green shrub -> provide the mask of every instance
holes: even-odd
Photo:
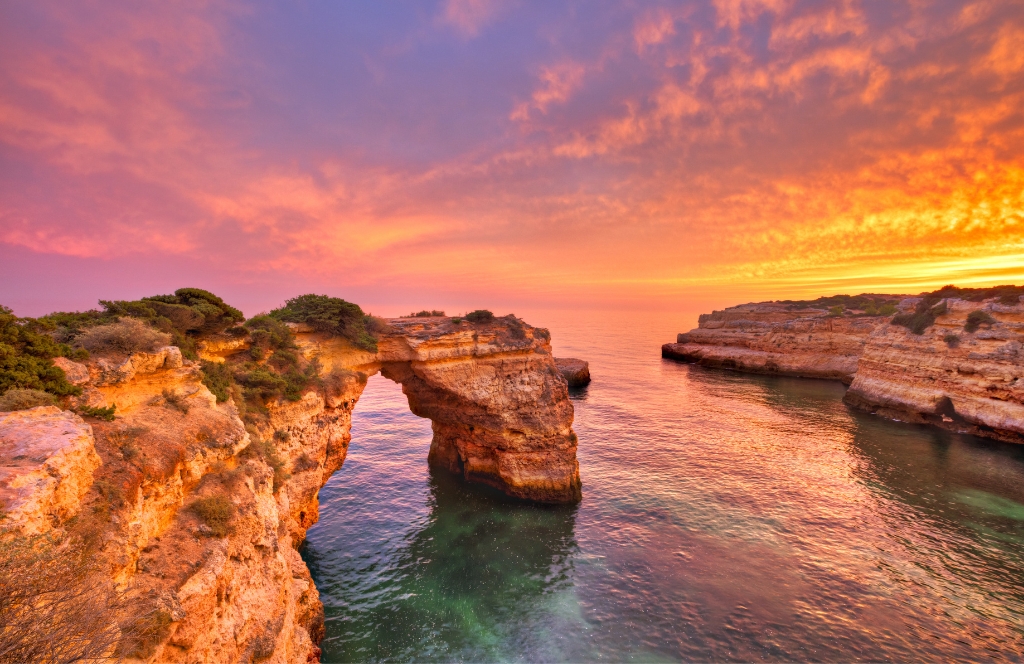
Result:
[[[464,319],[474,324],[479,323],[486,323],[492,321],[494,318],[494,314],[488,310],[475,310],[465,315]]]
[[[975,310],[968,314],[964,328],[965,332],[972,333],[976,331],[983,325],[991,325],[997,322],[988,312],[981,310]]]
[[[75,408],[75,412],[82,416],[93,417],[107,421],[114,421],[115,417],[116,404],[113,404],[108,407],[94,407],[86,405]]]
[[[407,317],[441,317],[445,316],[444,311],[438,310],[422,310],[416,313],[412,313]]]
[[[49,406],[56,405],[56,399],[53,395],[44,391],[33,389],[13,388],[0,395],[0,411],[14,411],[23,410],[40,406]]]
[[[450,321],[454,324],[459,324],[464,320],[460,317],[453,317]]]
[[[195,514],[210,530],[212,535],[216,537],[225,537],[230,531],[231,523],[235,515],[235,508],[232,502],[226,497],[221,494],[195,500],[189,506],[189,510]]]
[[[77,338],[76,342],[92,353],[100,354],[111,353],[131,354],[137,352],[152,352],[170,343],[172,335],[157,330],[141,320],[133,318],[125,318],[113,323],[88,328]]]
[[[961,340],[959,336],[955,334],[949,334],[944,335],[943,340],[950,348],[954,348],[959,346]]]
[[[925,330],[933,324],[938,316],[945,314],[948,310],[945,301],[937,303],[937,294],[928,294],[917,304],[914,312],[896,314],[890,323],[908,328],[911,332],[917,335],[923,334]]]
[[[56,312],[37,319],[38,323],[45,328],[59,341],[68,342],[93,327],[112,324],[124,318],[132,318],[142,320],[157,330],[170,335],[170,343],[180,348],[184,357],[194,360],[198,359],[196,340],[200,336],[232,329],[235,324],[244,320],[243,314],[217,296],[202,289],[185,288],[176,290],[173,295],[158,295],[130,301],[114,301],[100,300],[103,310],[92,310],[84,312]]]
[[[201,363],[202,377],[202,381],[215,397],[218,403],[226,402],[229,397],[229,392],[233,379],[232,373],[227,363],[220,363],[203,360]]]
[[[842,305],[837,305],[829,308],[829,317],[839,317],[843,315],[844,309]]]
[[[317,469],[319,468],[319,463],[305,452],[304,452],[293,462],[292,469],[292,473],[299,473]]]
[[[286,301],[285,306],[270,312],[269,316],[282,321],[307,324],[315,330],[348,339],[357,346],[369,351],[377,352],[377,340],[367,328],[367,316],[359,306],[341,299],[324,295],[306,294]]]
[[[76,356],[69,345],[56,342],[47,332],[46,326],[33,319],[18,319],[9,308],[0,306],[0,393],[15,388],[42,390],[58,396],[76,395],[81,394],[81,389],[68,382],[63,371],[52,364],[52,358],[60,356],[71,357]]]

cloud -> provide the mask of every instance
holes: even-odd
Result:
[[[639,8],[627,3],[522,5],[511,20],[497,22],[507,6],[488,2],[444,2],[436,14],[319,6],[285,13],[200,2],[183,11],[152,5],[34,3],[14,9],[0,32],[0,242],[6,250],[97,261],[113,272],[126,265],[206,264],[238,282],[351,285],[378,294],[409,288],[496,297],[599,301],[611,289],[624,299],[668,298],[713,284],[744,298],[751,288],[787,290],[950,281],[941,270],[955,270],[962,278],[1013,281],[1013,258],[1024,253],[1024,62],[1020,59],[1024,12],[1012,1],[953,6],[922,3],[814,2],[675,2]]]
[[[500,0],[446,0],[441,16],[442,22],[452,27],[466,37],[474,37],[478,35],[481,29],[496,19],[504,7]]]

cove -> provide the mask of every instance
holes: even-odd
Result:
[[[551,322],[556,354],[588,358],[595,382],[572,393],[584,493],[578,506],[542,507],[519,503],[426,468],[431,436],[430,423],[411,414],[397,385],[372,377],[355,410],[349,459],[320,492],[321,516],[302,549],[325,606],[324,661],[592,661],[937,659],[1013,660],[1024,646],[1019,616],[1024,614],[1024,540],[1018,506],[1024,505],[1024,456],[1022,448],[922,426],[885,420],[844,406],[845,387],[840,382],[747,375],[681,364],[655,357],[666,332],[681,326],[667,315],[635,315],[625,327],[621,315],[530,316]]]

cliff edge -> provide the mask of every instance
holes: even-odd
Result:
[[[663,357],[714,367],[761,373],[842,380],[850,386],[844,399],[847,404],[883,416],[904,421],[933,424],[950,430],[1018,443],[1024,440],[1024,288],[1008,286],[987,289],[964,289],[948,287],[916,297],[884,295],[840,296],[808,302],[771,302],[742,305],[700,316],[698,329],[679,335],[676,343],[662,346]]]
[[[521,499],[549,503],[576,502],[582,496],[567,385],[552,359],[549,333],[510,316],[475,321],[439,317],[377,320],[374,343],[360,343],[312,324],[259,321],[244,331],[231,326],[205,335],[195,346],[196,360],[185,359],[177,346],[79,359],[59,357],[52,360],[76,391],[64,401],[79,413],[47,405],[0,414],[0,488],[5,542],[78,542],[96,563],[80,574],[111,600],[104,620],[109,646],[99,652],[131,662],[317,662],[324,615],[316,587],[296,549],[318,517],[318,491],[344,462],[350,440],[351,414],[369,377],[378,372],[400,383],[414,413],[433,420],[434,436],[426,462]],[[71,586],[86,581],[56,581]]]

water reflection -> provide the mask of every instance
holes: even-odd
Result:
[[[321,492],[321,522],[310,531],[305,556],[327,606],[325,661],[409,660],[518,661],[850,661],[1020,660],[1024,640],[1024,449],[851,411],[841,401],[845,387],[835,382],[748,375],[675,363],[656,358],[664,334],[642,326],[567,317],[564,329],[552,320],[554,340],[575,339],[574,345],[555,352],[590,359],[596,381],[572,393],[585,500],[575,509],[544,509],[512,502],[426,470],[430,423],[411,415],[397,385],[373,378],[356,410],[349,461]]]
[[[408,660],[442,660],[489,661],[519,659],[526,650],[537,654],[545,649],[545,634],[561,622],[579,620],[574,610],[565,611],[563,593],[571,592],[572,556],[576,548],[574,533],[575,507],[535,507],[510,501],[487,490],[469,487],[446,472],[431,472],[429,479],[428,516],[425,525],[406,536],[401,546],[389,553],[386,565],[373,571],[371,584],[350,583],[341,603],[326,597],[328,622],[333,622],[325,646],[325,661]],[[344,563],[307,548],[306,555],[316,578],[345,576],[356,571],[345,569]]]

